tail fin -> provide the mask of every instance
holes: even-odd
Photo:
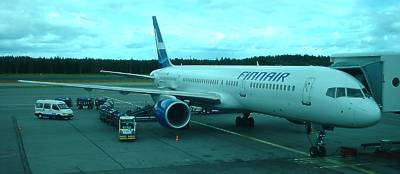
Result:
[[[157,21],[156,16],[152,16],[154,29],[156,45],[157,49],[158,59],[160,67],[161,68],[172,66],[173,66],[169,59],[167,55],[166,49],[163,41],[159,27]]]

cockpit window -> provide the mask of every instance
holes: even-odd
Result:
[[[361,89],[347,88],[347,96],[349,97],[360,98],[364,98],[363,94],[362,93]]]
[[[330,97],[335,98],[335,89],[337,88],[329,88],[326,93],[326,95]]]
[[[336,94],[336,98],[341,97],[342,97],[346,96],[345,89],[346,88],[337,88]]]
[[[366,88],[359,89],[355,88],[347,88],[339,87],[337,88],[328,88],[326,93],[326,97],[327,96],[334,98],[345,97],[358,98],[362,98],[366,97],[370,98],[371,96],[367,90]]]
[[[362,89],[362,90],[364,94],[368,99],[369,97],[370,99],[371,95],[367,89],[365,88]]]

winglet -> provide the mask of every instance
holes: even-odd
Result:
[[[161,34],[156,17],[157,16],[152,16],[154,29],[156,45],[157,49],[158,59],[160,68],[164,68],[166,67],[173,66],[173,65],[170,61],[167,55],[166,49],[162,38]]]

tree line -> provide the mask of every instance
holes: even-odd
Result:
[[[74,74],[97,73],[101,70],[105,70],[144,74],[148,74],[153,70],[158,69],[158,60],[136,60],[132,59],[128,60],[104,59],[84,58],[80,59],[74,58],[67,58],[57,57],[45,58],[41,57],[37,58],[33,58],[28,56],[2,56],[0,59],[0,73],[3,74],[43,73],[62,74]],[[176,58],[171,60],[174,65],[251,65],[257,65],[257,61],[259,65],[291,65],[298,66],[303,65],[326,66],[331,65],[329,57],[325,56],[299,55],[278,55],[276,56],[257,56],[243,59],[221,58],[217,58],[212,60],[208,59],[190,59]]]

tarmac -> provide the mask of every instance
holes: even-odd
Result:
[[[71,97],[74,101],[78,97],[85,96],[97,98],[107,96],[118,100],[117,105],[124,106],[120,109],[153,103],[149,96],[137,94],[122,95],[116,92],[98,91],[88,92],[82,89],[55,87],[37,87],[18,84],[0,86],[0,173],[100,173],[189,173],[193,174],[214,173],[228,174],[235,173],[398,173],[400,169],[400,154],[399,147],[394,147],[391,152],[377,153],[374,148],[363,149],[359,146],[364,143],[373,143],[385,139],[400,141],[400,115],[390,114],[384,114],[382,119],[376,126],[360,129],[335,128],[333,132],[329,131],[326,138],[326,145],[328,152],[328,156],[323,158],[309,158],[308,151],[310,144],[306,136],[304,126],[291,123],[284,119],[261,114],[251,114],[255,119],[255,128],[235,128],[235,117],[240,114],[193,115],[190,128],[185,130],[174,130],[163,127],[156,122],[140,122],[137,126],[137,142],[118,142],[117,130],[105,124],[99,120],[99,113],[95,110],[79,110],[73,106],[75,117],[71,120],[57,120],[37,119],[33,113],[35,99],[52,99],[58,97]],[[341,146],[357,148],[359,153],[354,157],[342,157],[340,150]]]

